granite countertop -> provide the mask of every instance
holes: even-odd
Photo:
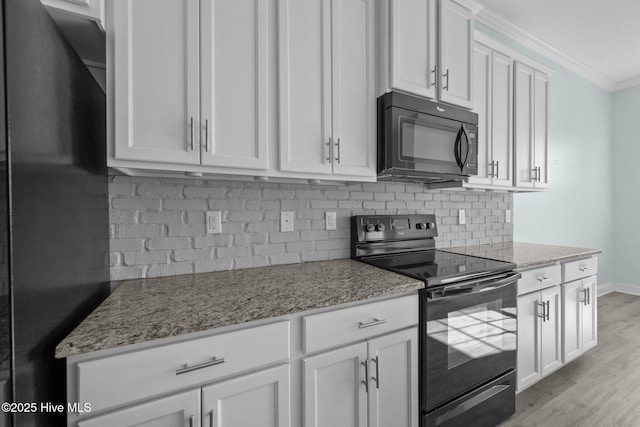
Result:
[[[270,318],[415,290],[425,287],[423,282],[390,272],[350,259],[335,260],[176,276],[125,281],[56,348],[56,358],[63,358],[84,353],[186,334],[263,319]]]
[[[442,249],[445,251],[515,263],[518,269],[525,269],[552,263],[569,261],[573,259],[588,257],[602,252],[601,250],[540,244],[517,242],[502,243],[450,248]]]

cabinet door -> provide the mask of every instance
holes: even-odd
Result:
[[[587,304],[582,306],[582,348],[583,353],[584,352],[597,345],[597,285],[596,275],[582,280],[582,288],[587,291]]]
[[[273,427],[290,427],[290,394],[289,364],[272,369],[264,370],[256,373],[243,376],[202,388],[203,409],[202,413],[203,427],[241,427],[250,426]]]
[[[494,161],[495,173],[492,184],[499,186],[513,186],[513,161],[512,104],[513,96],[512,87],[513,75],[511,58],[494,50],[491,57],[492,64],[491,71],[491,133],[492,161]]]
[[[304,385],[304,407],[305,427],[367,427],[367,395],[363,381],[368,380],[366,374],[367,344],[364,342],[308,358],[303,359]]]
[[[478,146],[478,175],[469,177],[469,183],[476,184],[485,184],[490,185],[492,182],[492,173],[494,173],[494,169],[491,165],[492,159],[491,138],[491,116],[492,112],[491,105],[491,86],[492,82],[491,73],[491,49],[479,43],[474,43],[474,74],[473,72],[474,83],[473,87],[474,91],[474,112],[478,114],[479,123],[477,140]]]
[[[176,1],[172,0],[122,0],[109,2],[112,12],[108,32],[113,38],[113,48],[108,57],[112,62],[114,84],[109,109],[109,123],[115,148],[114,153],[116,159],[185,164],[198,164],[200,160],[199,137],[199,76],[198,72],[199,54],[199,0]]]
[[[342,175],[372,177],[376,175],[375,164],[376,134],[375,98],[375,49],[374,14],[375,0],[332,0],[331,6],[332,84],[333,168],[334,174]]]
[[[439,23],[440,43],[438,67],[439,76],[438,95],[441,101],[467,108],[473,108],[472,100],[473,36],[473,15],[471,11],[450,0],[440,0],[439,17]]]
[[[581,281],[580,280],[562,284],[563,308],[563,362],[567,363],[582,354],[582,336],[581,332],[583,296]]]
[[[516,61],[515,68],[514,85],[515,89],[514,102],[514,131],[515,169],[515,185],[519,187],[533,187],[535,174],[533,160],[533,107],[534,69]]]
[[[539,304],[541,295],[537,292],[517,297],[517,390],[521,391],[541,378],[540,347],[540,328],[541,318],[538,316],[543,312]]]
[[[331,147],[331,43],[330,0],[279,0],[278,5],[279,16],[278,35],[279,57],[279,101],[280,171],[325,174],[332,174]]]
[[[383,427],[387,426],[404,427],[417,427],[419,411],[418,406],[418,329],[416,327],[398,332],[368,341],[370,390],[369,395],[369,427]]]
[[[104,415],[78,422],[78,427],[111,427],[115,426],[128,427],[193,427],[200,426],[201,421],[200,414],[200,389],[187,392],[155,400]]]
[[[268,166],[267,148],[269,133],[268,124],[269,114],[269,71],[268,42],[272,23],[269,18],[269,8],[274,6],[274,0],[201,0],[201,68],[202,102],[201,120],[199,129],[202,136],[202,165],[263,170]]]
[[[548,154],[547,135],[547,111],[548,85],[549,79],[547,75],[536,70],[534,73],[534,79],[533,120],[534,126],[533,130],[534,146],[534,167],[539,169],[539,176],[535,183],[535,187],[540,188],[548,188],[548,165],[547,158]]]
[[[437,73],[436,66],[436,0],[389,0],[389,22],[390,38],[389,42],[390,56],[390,88],[424,97],[435,98],[435,85]]]
[[[554,371],[562,366],[562,346],[561,348],[562,332],[561,328],[562,320],[562,315],[561,292],[560,286],[555,286],[541,292],[541,301],[547,305],[547,318],[541,322],[541,372],[543,377]]]

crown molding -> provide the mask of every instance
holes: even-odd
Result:
[[[579,75],[597,85],[611,92],[636,85],[640,83],[640,77],[622,82],[617,82],[593,69],[569,55],[519,27],[509,22],[502,17],[486,9],[482,9],[476,16],[476,20],[490,28],[510,37],[525,47],[551,60],[569,70]]]

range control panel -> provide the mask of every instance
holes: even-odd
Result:
[[[370,242],[392,240],[406,240],[437,237],[437,228],[435,215],[431,214],[423,214],[421,215],[389,215],[356,216],[352,217],[352,239],[356,242]]]

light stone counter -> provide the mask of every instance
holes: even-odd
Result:
[[[517,265],[517,269],[522,270],[553,263],[558,263],[591,256],[602,252],[601,250],[560,246],[528,243],[516,242],[509,242],[505,243],[490,244],[473,246],[448,248],[442,250],[457,253],[515,263]]]
[[[416,290],[425,287],[423,282],[348,259],[304,263],[147,279],[125,281],[56,348],[56,357],[60,358],[186,334],[263,319],[270,318]]]

